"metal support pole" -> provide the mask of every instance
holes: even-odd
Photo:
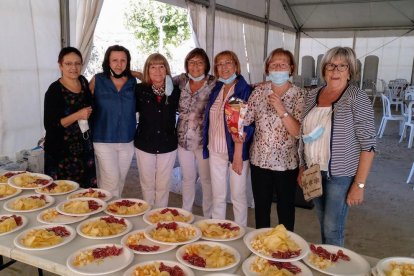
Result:
[[[214,0],[210,0],[209,3],[210,3],[207,9],[206,26],[206,52],[209,57],[211,62],[209,63],[213,64],[214,54],[214,45],[215,25],[215,17],[216,1]]]
[[[70,30],[69,9],[69,0],[60,0],[60,14],[61,34],[61,46],[64,47],[70,46]]]

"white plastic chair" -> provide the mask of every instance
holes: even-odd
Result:
[[[414,173],[414,163],[413,161],[412,167],[406,182],[408,184],[410,181]],[[413,189],[414,191],[414,186]]]
[[[396,111],[398,111],[400,105],[401,111],[403,114],[404,110],[403,93],[404,87],[407,83],[399,80],[393,80],[389,82],[388,87],[387,95],[390,102],[390,105],[396,105]]]
[[[405,137],[407,128],[410,128],[410,134],[408,140],[408,148],[411,148],[413,143],[414,135],[414,117],[413,119],[414,113],[414,88],[413,90],[409,89],[408,91],[406,91],[405,95],[405,99],[407,103],[406,109],[404,114],[405,120],[400,140],[399,142],[401,143]]]
[[[383,110],[383,115],[380,126],[378,130],[378,134],[379,138],[382,138],[386,125],[389,120],[392,121],[399,121],[401,125],[403,123],[405,119],[403,115],[393,115],[391,112],[391,108],[389,99],[383,94],[381,96],[382,100]]]

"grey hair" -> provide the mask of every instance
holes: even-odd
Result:
[[[349,69],[350,79],[355,81],[358,75],[358,69],[356,55],[353,49],[349,47],[341,47],[337,46],[328,50],[323,57],[321,61],[321,74],[325,79],[325,69],[327,65],[327,64],[331,63],[332,59],[338,57],[345,60],[349,66]]]

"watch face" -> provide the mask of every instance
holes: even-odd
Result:
[[[358,183],[358,187],[362,189],[363,188],[365,187],[365,184],[363,183]]]

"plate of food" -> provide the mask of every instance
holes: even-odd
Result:
[[[21,193],[22,191],[21,189],[17,188],[11,186],[6,183],[1,183],[0,186],[0,201],[3,200],[8,199],[17,195]]]
[[[111,216],[106,216],[94,217],[84,221],[79,224],[76,229],[78,234],[83,237],[91,239],[106,239],[118,237],[123,235],[127,233],[131,230],[133,226],[131,222],[124,218],[118,218]]]
[[[16,188],[23,189],[34,189],[38,188],[45,187],[53,183],[53,179],[49,176],[44,174],[36,173],[25,172],[23,173],[17,174],[13,176],[8,179],[8,184]]]
[[[307,243],[303,238],[296,234],[287,230],[281,223],[274,228],[264,228],[255,230],[245,235],[243,240],[246,246],[255,254],[263,258],[279,262],[290,262],[302,259],[309,253],[309,247]]]
[[[201,237],[201,233],[200,229],[190,224],[181,222],[161,222],[154,225],[151,225],[144,229],[144,233],[145,237],[150,240],[159,243],[170,245],[179,245],[193,242],[197,240]]]
[[[110,200],[112,198],[112,194],[108,191],[103,189],[92,188],[88,188],[90,189],[82,189],[74,192],[68,195],[67,198],[68,200],[72,199],[81,198],[96,198],[101,200],[106,201]]]
[[[103,201],[99,199],[93,198],[76,198],[78,199],[73,199],[62,202],[58,204],[56,208],[58,212],[65,215],[74,216],[81,216],[90,215],[98,213],[102,211],[106,208],[107,204]]]
[[[190,276],[194,276],[193,271],[187,267],[177,262],[173,261],[161,260],[155,261],[148,261],[139,263],[129,268],[123,275],[124,276],[147,275],[171,275]],[[164,274],[161,273],[168,272]]]
[[[200,241],[189,244],[187,244],[179,248],[176,253],[177,260],[183,264],[197,270],[210,271],[219,271],[226,270],[232,268],[237,265],[240,261],[240,255],[237,250],[230,246],[222,243],[213,242],[209,241]]]
[[[56,200],[52,197],[47,195],[31,194],[26,194],[10,199],[4,203],[3,208],[11,212],[31,212],[40,210],[48,207],[52,205]]]
[[[229,220],[211,219],[204,219],[206,220],[201,220],[194,223],[200,229],[202,233],[202,239],[213,241],[230,241],[238,239],[242,237],[245,233],[245,229],[241,226],[234,222]]]
[[[85,247],[71,254],[68,258],[66,263],[68,268],[74,272],[85,275],[101,275],[114,273],[125,268],[133,261],[134,255],[127,247],[117,244],[105,243],[107,244],[99,244]]]
[[[14,240],[14,244],[18,247],[25,250],[44,250],[58,247],[68,243],[73,240],[76,236],[76,231],[72,227],[65,225],[43,225],[28,229],[19,234]]]
[[[37,221],[41,223],[48,224],[70,224],[79,222],[89,217],[88,215],[82,216],[71,216],[65,215],[59,212],[54,207],[45,210],[39,213],[37,217]]]
[[[154,209],[144,214],[143,218],[146,223],[151,224],[155,224],[159,222],[168,222],[172,221],[179,222],[191,223],[194,221],[194,217],[192,213],[180,208],[168,207],[166,208],[162,208]]]
[[[176,248],[176,245],[168,245],[155,242],[147,239],[144,234],[144,230],[143,229],[139,230],[136,230],[127,234],[121,239],[121,243],[126,246],[136,254],[157,254],[166,252]]]
[[[308,267],[302,263],[298,261],[288,262],[276,262],[262,258],[258,256],[251,256],[243,262],[242,269],[246,276],[258,276],[277,275],[308,276],[312,276],[313,274]]]
[[[36,189],[35,192],[40,194],[53,195],[61,195],[69,193],[74,191],[78,189],[80,185],[76,182],[68,180],[54,180],[53,183],[45,187],[39,188]]]
[[[12,233],[21,229],[28,223],[28,219],[25,216],[12,214],[3,214],[5,215],[0,215],[0,236],[6,235]]]
[[[402,257],[390,257],[380,260],[377,264],[376,269],[378,273],[379,276],[385,276],[404,275],[402,276],[409,275],[414,275],[414,258]]]
[[[108,203],[108,205],[104,212],[110,215],[118,216],[123,217],[129,217],[138,216],[143,214],[149,210],[150,210],[150,205],[145,201],[140,199],[128,198],[122,198],[120,199],[114,200]]]
[[[8,183],[8,179],[18,174],[21,174],[27,172],[25,171],[6,171],[8,172],[1,173],[0,176],[0,184],[6,184]]]
[[[358,254],[348,249],[342,247],[331,245],[321,244],[323,245],[318,245],[310,244],[310,254],[302,260],[310,267],[325,274],[332,275],[367,275],[371,270],[369,263],[362,257]]]

